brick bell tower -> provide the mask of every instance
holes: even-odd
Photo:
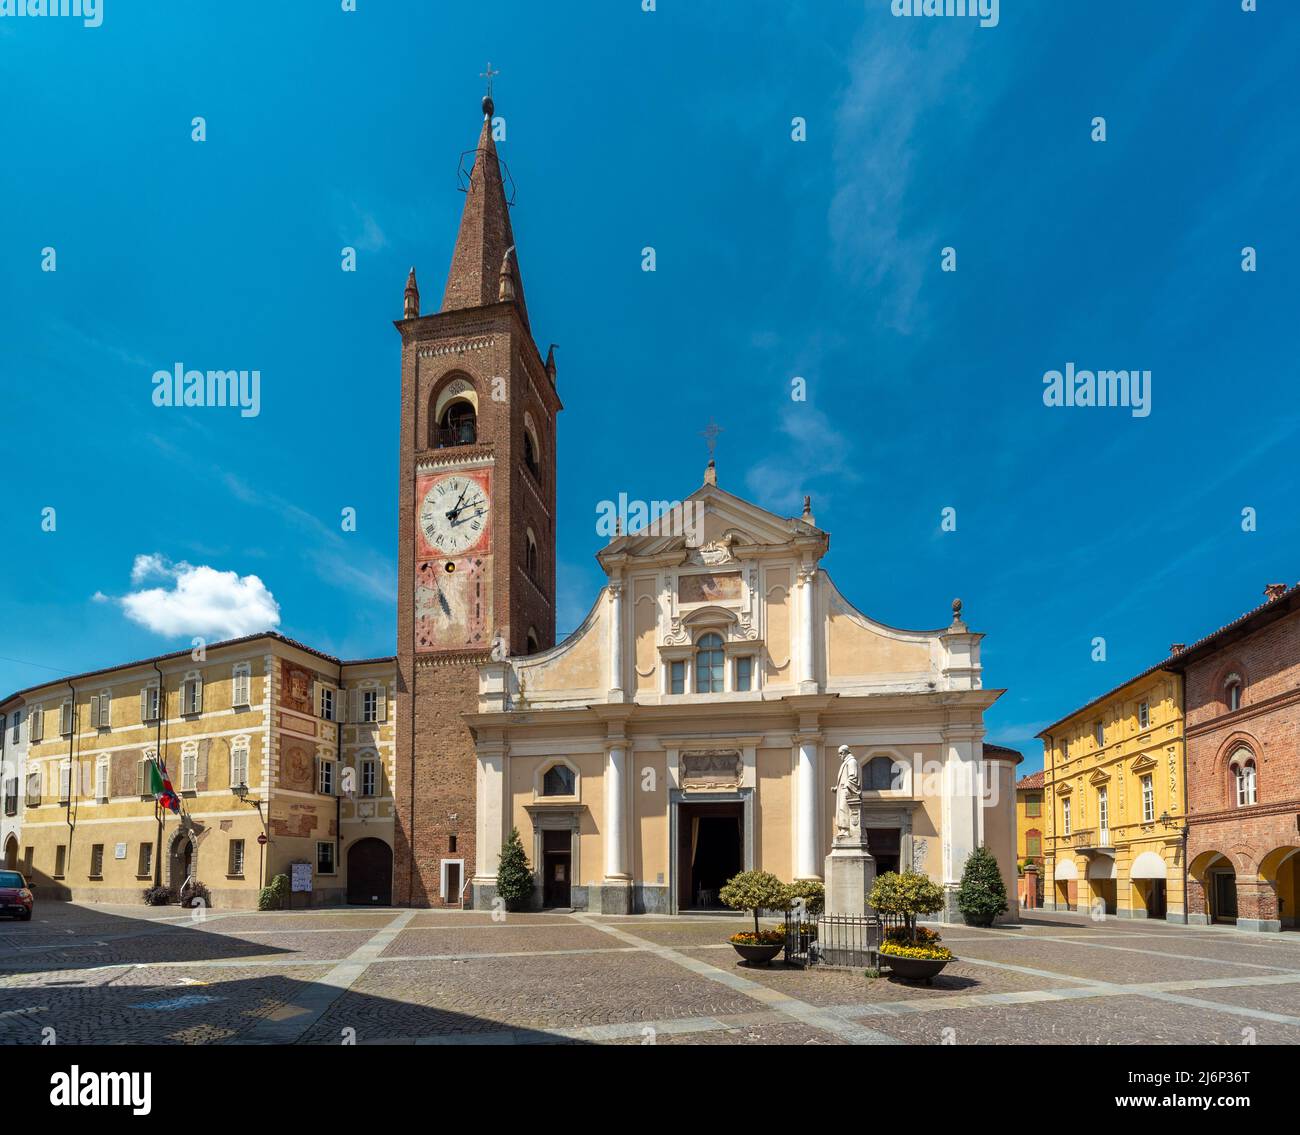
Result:
[[[476,758],[473,738],[461,715],[477,708],[478,666],[492,657],[536,652],[553,646],[555,629],[556,414],[563,408],[556,392],[553,352],[543,361],[530,329],[500,157],[493,136],[493,103],[489,91],[477,147],[461,156],[464,207],[440,311],[422,317],[414,267],[407,280],[403,319],[395,323],[402,342],[399,530],[398,664],[394,902],[416,906],[459,906],[475,869]]]

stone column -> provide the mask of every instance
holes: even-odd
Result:
[[[609,656],[610,660],[609,701],[620,702],[624,700],[623,686],[624,670],[623,601],[623,581],[612,578],[609,583],[610,597],[610,627]]]
[[[1281,928],[1276,891],[1272,884],[1264,880],[1243,878],[1239,873],[1236,884],[1238,912],[1237,925],[1238,930],[1262,932],[1278,932]]]
[[[821,734],[806,734],[797,735],[798,751],[795,780],[797,803],[795,827],[795,868],[794,875],[796,879],[820,879],[818,850],[820,844],[818,828],[820,780],[818,774]]]
[[[945,893],[944,922],[962,923],[963,919],[956,906],[956,894],[967,859],[979,842],[981,801],[978,768],[983,746],[972,727],[951,731],[946,739],[943,784],[943,882]]]
[[[799,657],[798,680],[800,693],[816,693],[818,689],[816,669],[816,629],[815,586],[818,572],[814,566],[799,571],[800,590],[798,635],[799,639]]]
[[[495,897],[500,851],[505,839],[508,811],[507,779],[505,774],[506,748],[504,742],[479,742],[477,754],[477,797],[474,875],[471,882],[472,903],[475,909],[489,908]]]
[[[599,909],[601,913],[630,913],[631,881],[627,852],[628,819],[627,814],[627,749],[624,741],[608,746],[605,769],[604,822],[605,829],[604,840],[605,877],[601,890]]]

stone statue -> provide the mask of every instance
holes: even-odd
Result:
[[[854,798],[853,802],[857,803],[861,790],[860,768],[848,745],[841,745],[838,751],[841,760],[835,789],[835,843],[848,842],[851,838],[851,820],[850,797]]]

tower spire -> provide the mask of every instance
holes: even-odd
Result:
[[[515,303],[526,327],[528,319],[501,165],[493,136],[493,101],[490,93],[483,99],[484,119],[476,147],[472,152],[473,162],[469,175],[465,202],[442,304],[443,312],[489,305],[508,299]]]

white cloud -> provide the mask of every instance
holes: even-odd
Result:
[[[803,494],[813,493],[813,481],[822,476],[841,483],[857,480],[858,474],[852,463],[853,446],[848,438],[833,427],[825,414],[806,403],[791,403],[783,412],[780,429],[790,444],[778,448],[748,471],[745,478],[747,487],[764,507],[786,515],[796,515],[801,511]],[[828,494],[819,492],[818,497],[825,503]]]
[[[118,599],[127,618],[157,634],[170,636],[189,635],[211,638],[234,638],[274,628],[281,622],[279,604],[259,577],[181,561],[174,564],[160,554],[136,556],[132,570],[131,581],[136,586],[149,580],[164,580],[168,585],[136,589]]]

